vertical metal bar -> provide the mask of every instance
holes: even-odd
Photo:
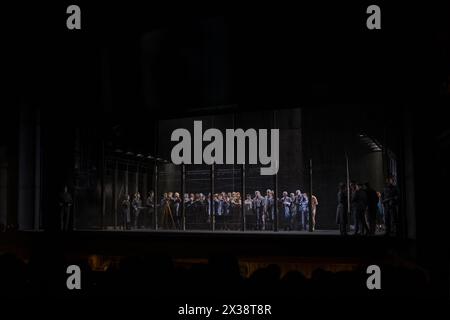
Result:
[[[186,225],[185,206],[184,195],[186,192],[186,188],[185,184],[186,174],[185,166],[184,162],[181,166],[181,192],[180,196],[181,200],[181,206],[182,226],[182,230],[185,231],[186,229]]]
[[[398,163],[405,164],[405,135],[404,128],[405,124],[403,122],[402,133],[399,137],[400,145],[399,152],[399,158],[401,159],[397,158],[396,165],[396,185],[399,190],[399,200],[397,210],[398,210],[397,215],[398,221],[397,226],[399,229],[396,235],[406,239],[407,237],[408,226],[407,221],[407,215],[402,213],[405,212],[403,208],[406,208],[406,204],[405,193],[404,191],[406,187],[405,178],[405,172],[406,168],[403,164],[401,170],[398,169]],[[404,187],[400,188],[399,189],[399,184]]]
[[[384,126],[383,131],[383,137],[382,152],[382,156],[383,172],[384,178],[387,178],[389,175],[389,169],[387,145],[387,131],[386,126]]]
[[[104,142],[102,138],[101,145],[101,229],[105,228],[105,200],[105,153]]]
[[[154,222],[155,230],[158,230],[158,198],[159,200],[158,191],[158,164],[155,156],[154,165]]]
[[[235,185],[235,173],[234,175],[235,169],[235,163],[233,160],[232,167],[232,191],[234,191],[236,190]],[[233,112],[232,123],[232,127],[235,131],[236,121],[236,114],[237,113]],[[242,197],[241,202],[243,198],[243,194],[242,192]]]
[[[401,145],[400,164],[402,168],[401,171],[401,184],[402,188],[399,190],[402,201],[400,203],[401,205],[399,209],[399,216],[403,218],[403,223],[402,227],[403,231],[403,238],[409,238],[416,239],[416,213],[413,199],[415,199],[415,195],[414,182],[415,178],[413,174],[415,165],[413,154],[413,135],[414,129],[413,114],[408,108],[404,107],[403,110],[403,131],[401,141]],[[396,187],[399,187],[398,182]]]
[[[215,179],[214,181],[215,173],[215,165],[213,164],[211,165],[210,180],[211,183],[210,188],[210,194],[211,210],[211,214],[210,218],[211,228],[212,231],[215,231],[215,214],[213,196],[215,191],[214,186]]]
[[[279,223],[278,206],[278,174],[277,172],[274,176],[274,216],[273,227],[273,231],[278,231],[279,227]],[[273,113],[273,128],[277,128],[277,123],[276,110],[274,110]]]
[[[246,221],[245,212],[244,199],[246,199],[245,192],[246,184],[245,186],[246,179],[245,164],[242,164],[241,169],[241,195],[242,193],[241,200],[241,205],[240,209],[241,219],[241,230],[244,231],[246,230]]]
[[[139,188],[139,172],[140,168],[139,165],[139,161],[137,161],[136,164],[135,182],[135,192],[136,196],[139,192],[140,195]],[[136,216],[134,217],[135,221],[135,224],[136,228],[139,228],[139,216],[134,215]],[[141,217],[142,219],[142,215],[140,215]],[[141,210],[140,208],[139,210]]]
[[[117,209],[118,211],[117,201],[118,203],[117,194],[118,174],[118,160],[116,159],[115,163],[114,174],[113,191],[113,197],[112,202],[113,200],[114,219],[114,229],[118,228],[117,227],[118,218],[118,214]]]
[[[72,217],[72,230],[76,230],[76,226],[77,220],[76,221],[77,215],[76,217],[77,208],[77,204],[78,196],[77,198],[78,193],[77,192],[78,189],[75,185],[73,191]],[[42,222],[42,217],[40,218],[41,222]]]
[[[159,130],[158,125],[158,121],[156,118],[154,125],[154,222],[155,230],[158,230],[158,204],[159,200],[158,189],[158,165],[157,161],[158,155],[158,136]]]
[[[215,192],[215,164],[214,162],[211,166],[210,179],[211,186],[210,187],[210,192],[211,212],[210,221],[211,223],[211,230],[215,232],[215,228],[216,220],[214,206],[213,196]],[[215,120],[214,116],[211,116],[211,128],[215,127],[214,126],[214,120]]]
[[[137,194],[139,191],[139,163],[137,163],[136,166],[135,182],[135,188]]]
[[[129,196],[128,183],[128,162],[126,159],[126,166],[124,174],[125,182],[124,181],[125,189],[125,198],[128,194]],[[123,215],[123,219],[122,223],[125,231],[128,226],[126,220],[125,222],[126,217],[124,216]],[[130,213],[131,211],[131,205],[130,207]]]
[[[349,166],[349,162],[347,153],[345,154],[346,162],[346,176],[347,194],[347,223],[348,226],[350,221],[351,216],[350,197],[350,181]]]
[[[41,202],[40,204],[41,198],[41,137],[40,116],[40,112],[38,108],[36,115],[35,134],[35,185],[34,192],[35,190],[34,199],[34,230],[39,230],[41,223]],[[74,213],[72,212],[72,218]],[[73,211],[73,205],[72,208]]]
[[[313,188],[313,169],[312,158],[310,158],[309,165],[309,203],[309,222],[308,226],[309,232],[312,232],[313,230],[313,218],[312,220],[313,215],[312,208]]]
[[[125,176],[125,195],[129,195],[128,184],[128,162],[126,163]]]

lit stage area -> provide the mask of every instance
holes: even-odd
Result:
[[[355,185],[360,184],[363,189],[370,188],[376,195],[377,214],[373,234],[382,234],[386,228],[383,213],[382,195],[385,187],[385,177],[393,176],[401,193],[411,186],[405,186],[402,148],[405,138],[398,134],[399,128],[390,123],[373,121],[379,114],[380,106],[373,107],[373,111],[360,111],[355,107],[300,108],[239,112],[232,106],[217,114],[158,120],[145,141],[133,141],[132,135],[141,136],[142,132],[123,123],[107,141],[99,142],[104,145],[99,155],[88,151],[96,137],[90,135],[82,136],[77,144],[73,179],[70,229],[82,230],[135,231],[144,232],[167,230],[182,232],[194,231],[257,234],[261,232],[280,234],[287,232],[297,235],[305,234],[330,235],[338,234],[337,213],[339,184],[350,185],[344,194],[348,223],[345,229],[351,234],[354,230],[354,215],[351,211]],[[222,164],[230,151],[225,146],[220,152],[219,164],[191,164],[194,159],[186,164],[173,164],[172,153],[179,142],[172,139],[172,133],[180,127],[190,134],[195,145],[195,123],[201,123],[202,134],[213,127],[222,133],[224,141],[227,130],[240,130],[248,134],[244,140],[245,164]],[[262,175],[261,170],[270,166],[256,163],[249,156],[249,147],[259,143],[258,129],[267,129],[268,155],[274,149],[271,142],[270,129],[278,129],[277,155],[278,167],[274,175]],[[399,217],[395,222],[391,220],[393,234],[400,235],[405,229],[407,206],[402,195],[397,202]],[[209,143],[201,140],[201,152]],[[194,156],[196,147],[191,145],[189,153]],[[236,144],[232,149],[236,156],[238,149]],[[368,216],[366,210],[364,214],[368,225]]]
[[[249,107],[245,113],[232,105],[218,110],[210,110],[208,115],[188,115],[157,120],[149,127],[135,126],[124,119],[101,136],[88,126],[78,128],[70,146],[45,153],[36,147],[34,159],[26,153],[19,155],[31,160],[19,161],[20,170],[18,207],[11,206],[10,214],[2,217],[5,228],[24,230],[82,230],[133,231],[146,232],[168,230],[180,232],[190,231],[258,234],[262,232],[280,235],[286,232],[296,235],[335,235],[339,229],[337,213],[339,185],[345,185],[341,197],[347,221],[345,229],[351,235],[355,230],[354,195],[357,185],[366,192],[370,191],[377,196],[372,202],[376,211],[376,219],[370,222],[367,202],[362,211],[365,224],[372,224],[371,234],[383,234],[386,229],[383,200],[386,177],[392,177],[398,194],[395,201],[396,217],[390,223],[391,235],[414,238],[415,220],[412,198],[413,181],[408,179],[409,163],[407,119],[401,111],[392,112],[389,122],[383,119],[387,106],[367,106],[363,109],[353,106],[334,106],[254,110]],[[195,165],[195,124],[201,123],[201,134],[213,128],[225,137],[227,131],[242,132],[242,143],[238,145],[239,137],[234,137],[235,146],[230,149],[225,145],[217,154],[216,163],[208,164],[202,159]],[[193,157],[180,164],[173,161],[173,151],[180,142],[171,136],[180,127],[193,137],[189,152]],[[30,146],[35,143],[42,148],[51,143],[47,134],[45,140],[36,141],[32,129],[21,134],[21,145]],[[260,163],[260,150],[251,147],[261,142],[260,130],[266,130],[267,147],[265,164]],[[237,153],[242,152],[241,160],[226,164],[224,160],[231,151],[237,159]],[[261,174],[263,170],[276,166],[276,170],[270,175]],[[45,184],[41,171],[35,171],[35,165],[41,165],[45,171]],[[208,146],[209,141],[200,141],[200,153]],[[37,117],[36,113],[24,110],[30,118]],[[276,144],[272,139],[272,130],[277,130]],[[12,199],[13,193],[8,193],[4,200]],[[53,167],[62,168],[54,175]]]

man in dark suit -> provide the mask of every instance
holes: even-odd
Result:
[[[355,191],[352,196],[352,207],[354,211],[355,221],[355,235],[358,235],[361,227],[361,234],[369,233],[369,229],[366,222],[365,217],[365,213],[367,206],[367,195],[361,183],[357,183],[356,186]]]
[[[386,185],[382,194],[382,202],[383,204],[385,217],[386,235],[390,235],[392,231],[392,225],[394,225],[396,233],[398,233],[399,229],[398,208],[399,192],[397,187],[394,183],[394,177],[391,176],[386,179]]]
[[[59,203],[61,212],[61,231],[69,231],[70,225],[72,219],[71,210],[73,203],[72,197],[70,193],[68,192],[68,188],[66,185],[63,192],[60,195],[60,199]]]
[[[368,181],[366,184],[365,182],[365,190],[367,197],[367,210],[368,214],[369,232],[370,236],[375,234],[376,226],[377,210],[378,200],[377,192],[373,189],[371,187]]]

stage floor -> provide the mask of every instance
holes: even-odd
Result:
[[[129,230],[115,229],[108,228],[106,229],[76,229],[75,232],[79,231],[84,232],[110,232],[133,233],[135,232],[140,233],[170,233],[181,234],[186,233],[193,234],[197,233],[202,234],[226,234],[249,235],[265,235],[263,236],[272,235],[314,235],[327,236],[331,235],[335,236],[340,234],[338,230],[316,230],[312,232],[306,231],[263,231],[249,230],[245,231],[237,230],[213,230],[215,231],[207,230],[183,230],[161,229],[157,230],[151,229],[133,229]]]
[[[109,228],[105,229],[77,229],[73,232],[108,232],[131,233],[145,233],[168,234],[172,233],[180,235],[181,234],[199,234],[204,235],[208,234],[223,235],[246,235],[259,236],[257,235],[266,236],[278,236],[282,235],[293,236],[341,236],[339,230],[316,230],[312,232],[306,231],[271,231],[273,230],[266,231],[248,230],[244,231],[238,230],[186,230],[160,229],[158,230],[142,228],[143,229],[134,229],[126,230],[118,229]],[[374,236],[380,236],[384,235],[384,232],[377,232]],[[349,231],[348,235],[352,236],[354,231]]]

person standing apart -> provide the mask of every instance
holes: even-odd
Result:
[[[123,221],[122,219],[123,225],[123,230],[125,230],[129,229],[130,225],[130,218],[131,220],[130,213],[130,196],[127,194],[121,204],[122,213]]]
[[[316,215],[318,203],[317,197],[314,195],[311,196],[311,200],[312,218],[312,228],[313,232],[315,230],[316,220]]]
[[[352,199],[352,209],[354,210],[355,222],[355,230],[354,234],[358,236],[361,227],[361,234],[369,233],[369,229],[366,222],[365,217],[365,213],[367,206],[367,196],[365,190],[362,189],[362,184],[358,183],[356,186],[356,190],[353,194]]]
[[[348,209],[347,194],[347,188],[346,184],[342,183],[341,182],[338,189],[337,198],[336,224],[339,224],[339,230],[341,235],[347,235],[347,231],[348,217],[347,213]]]
[[[377,210],[378,199],[377,192],[373,189],[371,187],[369,183],[368,182],[364,185],[366,186],[367,202],[368,221],[369,225],[369,233],[370,235],[374,235],[376,230],[376,226]]]
[[[61,231],[69,231],[70,225],[72,219],[71,210],[73,202],[71,194],[68,191],[68,187],[64,185],[64,191],[61,193],[60,198],[60,202],[59,202],[61,213],[60,212],[61,218]]]
[[[392,227],[395,227],[395,232],[397,235],[399,230],[398,207],[399,192],[397,187],[394,183],[394,176],[389,176],[386,180],[386,185],[383,192],[382,197],[383,206],[384,208],[386,235],[390,235],[392,231]]]

